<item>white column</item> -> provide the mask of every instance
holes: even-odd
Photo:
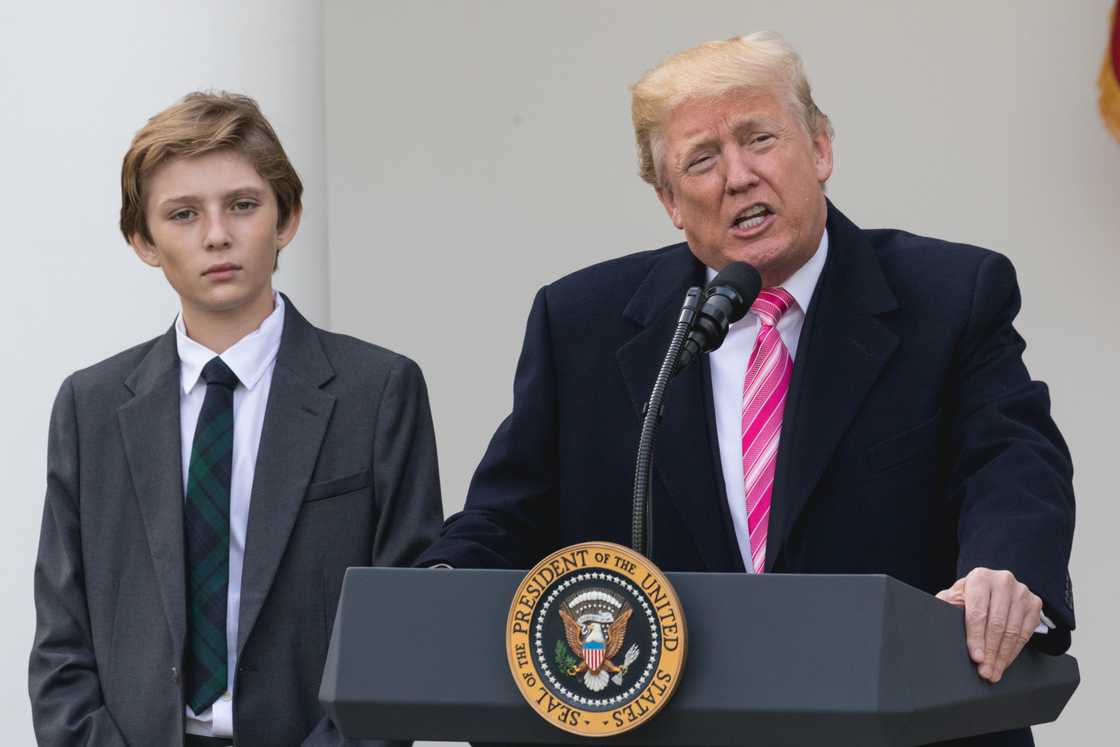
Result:
[[[0,304],[0,336],[3,346],[0,386],[5,402],[0,425],[4,518],[0,532],[0,592],[9,610],[0,617],[0,660],[10,663],[0,675],[0,716],[6,744],[33,744],[25,667],[33,638],[32,577],[44,492],[46,431],[52,400],[66,374],[166,331],[177,309],[177,299],[160,272],[141,264],[118,232],[120,163],[133,134],[151,116],[191,90],[213,88],[242,92],[255,97],[277,131],[303,181],[305,213],[298,237],[284,252],[275,282],[314,323],[327,323],[322,20],[321,3],[304,0],[195,0],[189,3],[102,0],[96,3],[6,2],[0,4],[0,209]]]

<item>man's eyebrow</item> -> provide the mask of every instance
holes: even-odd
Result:
[[[735,123],[732,128],[732,132],[737,135],[762,129],[770,128],[771,124],[769,119],[761,116],[752,116]]]
[[[717,143],[717,138],[707,133],[705,133],[690,139],[686,139],[684,146],[681,152],[686,155]]]
[[[717,138],[708,133],[701,133],[691,140],[686,138],[684,147],[681,151],[680,161],[682,164],[698,151],[711,146],[717,142]],[[745,133],[767,128],[770,124],[769,119],[759,116],[747,116],[731,125],[731,130],[737,137]]]
[[[678,153],[675,163],[676,168],[682,170],[686,168],[689,162],[698,152],[713,146],[718,142],[717,138],[707,133],[703,133],[690,140],[686,138],[684,146]]]

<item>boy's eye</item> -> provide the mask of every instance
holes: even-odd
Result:
[[[241,200],[234,203],[234,209],[238,211],[245,211],[250,210],[256,207],[256,203],[252,201],[246,200]]]
[[[194,211],[189,209],[183,209],[178,211],[177,211],[170,216],[172,221],[184,221],[188,220],[194,216]]]

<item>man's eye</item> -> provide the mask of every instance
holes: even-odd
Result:
[[[241,201],[237,201],[233,206],[235,211],[245,211],[250,210],[256,207],[257,205],[254,201],[243,200]]]
[[[703,155],[705,156],[700,156],[692,160],[688,165],[689,169],[701,168],[708,164],[711,160],[711,156],[707,155]]]
[[[193,210],[187,209],[183,209],[178,211],[177,211],[170,216],[172,221],[186,221],[191,219],[195,214]]]
[[[761,134],[756,136],[751,140],[752,144],[764,144],[774,139],[773,135],[767,134]]]

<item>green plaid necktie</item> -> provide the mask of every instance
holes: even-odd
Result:
[[[228,677],[226,624],[230,533],[229,524],[233,439],[233,391],[238,383],[237,376],[216,356],[201,371],[207,387],[192,446],[185,504],[185,522],[188,586],[188,647],[185,673],[187,702],[195,714],[201,714],[227,690]]]

